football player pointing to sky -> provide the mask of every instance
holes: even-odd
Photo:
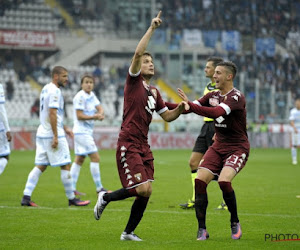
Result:
[[[190,111],[206,117],[210,117],[214,119],[215,129],[216,135],[214,144],[208,150],[203,157],[199,165],[196,179],[195,180],[195,203],[196,217],[198,221],[198,231],[197,240],[205,240],[210,237],[206,229],[206,211],[208,203],[207,194],[207,186],[213,179],[217,179],[225,202],[231,215],[231,225],[232,239],[240,239],[242,233],[237,212],[237,207],[235,193],[232,187],[231,183],[234,178],[241,170],[245,165],[248,158],[250,147],[248,140],[246,128],[246,117],[245,98],[243,94],[233,86],[233,80],[237,71],[236,65],[231,62],[222,62],[217,65],[213,76],[216,83],[216,87],[220,91],[213,91],[200,98],[197,103],[188,102],[190,106]],[[188,101],[187,97],[181,89],[177,89],[179,94],[185,101]]]
[[[136,197],[131,209],[131,213],[127,224],[124,231],[119,239],[124,240],[142,241],[134,232],[142,218],[152,191],[152,185],[151,183],[154,179],[154,171],[153,156],[148,143],[148,132],[154,110],[167,122],[175,120],[188,106],[186,102],[181,102],[174,110],[168,110],[158,90],[154,86],[150,85],[150,81],[154,74],[154,67],[153,58],[150,53],[145,51],[149,41],[155,29],[159,27],[162,21],[160,20],[161,12],[159,12],[157,16],[153,18],[150,26],[138,44],[129,69],[124,89],[124,98],[123,119],[117,145],[116,158],[120,178],[123,188],[110,193],[103,191],[99,193],[97,202],[94,208],[94,213],[95,219],[99,220],[103,211],[109,202],[125,199],[129,197]]]

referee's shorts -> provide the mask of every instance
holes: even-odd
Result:
[[[211,145],[212,145],[213,141],[212,139],[214,135],[215,131],[214,123],[213,121],[209,121],[204,123],[201,129],[201,131],[199,135],[196,140],[193,150],[193,152],[196,152],[204,154]]]

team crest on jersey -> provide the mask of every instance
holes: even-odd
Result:
[[[142,177],[141,173],[138,173],[134,175],[135,178],[137,182],[141,182],[142,178]]]
[[[151,91],[155,99],[157,99],[157,90],[155,89],[151,89]]]
[[[215,98],[209,98],[209,104],[214,107],[219,105],[219,100]]]

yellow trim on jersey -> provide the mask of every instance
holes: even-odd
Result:
[[[215,88],[216,83],[211,83],[211,82],[207,84],[203,92],[203,95],[205,95],[210,92],[218,90],[218,89]],[[214,119],[206,117],[204,117],[204,121],[206,122],[213,121]]]

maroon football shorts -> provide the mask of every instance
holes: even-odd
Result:
[[[119,176],[123,187],[128,189],[133,188],[148,181],[154,181],[154,170],[153,159],[154,161],[153,155],[148,144],[143,144],[130,142],[118,141],[116,153],[116,160],[118,168]]]
[[[208,150],[203,157],[199,165],[199,168],[202,168],[207,169],[213,174],[217,177],[219,176],[224,166],[225,167],[229,167],[233,168],[238,174],[240,171],[245,165],[248,159],[249,151],[245,149],[237,147],[234,149],[232,148],[228,150],[225,147],[221,150],[219,150],[212,145]]]

